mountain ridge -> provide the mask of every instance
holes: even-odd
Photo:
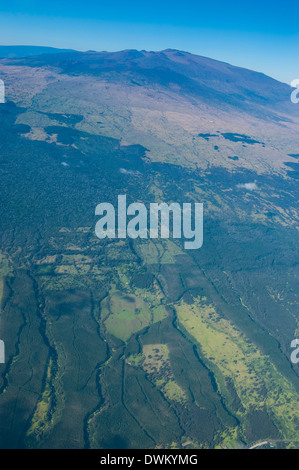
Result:
[[[34,55],[38,55],[48,53],[46,54],[55,53],[56,51],[65,52],[70,52],[74,49],[67,49],[63,48],[63,49],[47,46],[22,45],[0,45],[0,58],[10,57],[11,58],[20,57],[24,57]]]
[[[83,58],[87,58],[84,56],[97,56],[97,58],[105,57],[106,58],[121,58],[124,56],[129,59],[136,59],[144,57],[150,58],[148,57],[155,55],[156,57],[175,55],[178,57],[192,57],[192,59],[200,59],[200,61],[215,65],[220,64],[229,68],[237,69],[259,75],[267,78],[287,86],[291,89],[291,86],[272,77],[260,71],[250,69],[250,68],[238,66],[226,61],[216,59],[182,50],[169,48],[155,51],[131,49],[125,49],[117,51],[100,51],[92,50],[82,51],[71,49],[58,48],[47,46],[42,46],[20,45],[12,46],[0,45],[0,59],[16,59],[31,58],[33,61],[35,57],[51,54],[52,56],[64,54],[72,54],[81,56]]]

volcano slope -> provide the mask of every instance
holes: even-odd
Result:
[[[6,346],[6,364],[0,364],[0,448],[186,448],[247,447],[264,440],[280,441],[281,446],[297,446],[298,436],[299,368],[290,361],[291,341],[298,336],[297,290],[298,216],[298,141],[299,107],[290,102],[291,88],[262,74],[176,50],[153,52],[127,50],[115,53],[68,52],[0,59],[0,76],[6,86],[7,103],[0,105],[1,252],[0,257],[1,298],[0,335]],[[97,239],[94,232],[96,205],[103,201],[117,205],[117,195],[126,193],[128,202],[204,202],[204,243],[200,250],[184,250],[182,240]]]

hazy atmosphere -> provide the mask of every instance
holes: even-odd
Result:
[[[285,2],[273,0],[242,2],[216,0],[212,2],[189,0],[182,2],[166,0],[160,1],[131,1],[113,0],[109,2],[97,1],[82,2],[78,0],[62,2],[58,0],[40,2],[36,0],[13,0],[9,2],[2,2],[0,9],[1,20],[0,43],[4,45],[36,45],[83,50],[112,51],[131,49],[161,50],[171,48],[187,51],[265,73],[281,81],[290,82],[298,75],[299,53],[299,37],[298,28],[299,4],[297,0]]]

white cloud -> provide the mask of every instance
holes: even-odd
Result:
[[[237,187],[243,189],[245,189],[249,191],[257,190],[258,188],[257,184],[254,182],[247,182],[249,183],[238,184]]]
[[[120,168],[119,172],[123,174],[137,176],[141,174],[139,171],[129,170],[123,169],[125,168]]]

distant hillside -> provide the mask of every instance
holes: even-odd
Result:
[[[33,127],[32,112],[79,114],[83,117],[77,127],[92,134],[100,134],[133,144],[137,143],[148,149],[150,157],[153,161],[171,162],[186,166],[206,168],[212,165],[233,169],[252,168],[261,173],[267,173],[278,170],[295,178],[293,159],[288,155],[298,153],[298,130],[299,108],[290,101],[291,87],[261,73],[186,52],[170,49],[162,51],[126,50],[115,52],[85,52],[56,50],[49,48],[36,48],[35,52],[50,50],[57,52],[24,57],[0,58],[0,76],[5,82],[7,99],[17,102],[29,111],[18,118],[19,122]],[[41,128],[40,115],[35,114],[35,121]],[[52,124],[53,120],[48,119],[43,126]],[[285,162],[293,163],[286,168]]]
[[[23,65],[35,67],[52,66],[59,69],[64,73],[72,75],[90,75],[116,81],[123,85],[128,82],[139,87],[158,86],[174,91],[178,95],[198,99],[202,102],[225,109],[231,106],[255,116],[264,117],[266,113],[269,118],[275,118],[269,109],[298,115],[297,108],[293,106],[290,100],[291,89],[289,85],[280,82],[261,73],[186,52],[170,49],[159,51],[147,51],[127,50],[115,52],[99,52],[89,51],[85,52],[56,50],[49,48],[50,55],[39,55],[47,52],[47,48],[37,48],[36,55],[32,57],[7,59],[4,63],[12,65]]]
[[[0,58],[11,58],[24,57],[43,54],[51,54],[61,52],[72,52],[72,49],[60,49],[51,47],[35,46],[20,46],[0,46]]]

